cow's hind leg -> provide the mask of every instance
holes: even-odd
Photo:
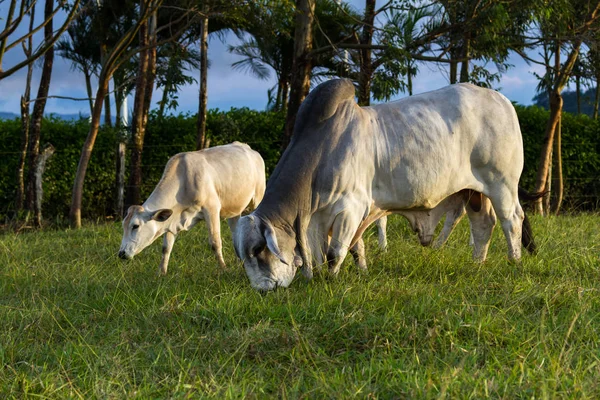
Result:
[[[378,233],[378,239],[379,247],[382,251],[386,251],[387,249],[387,216],[382,216],[384,217],[379,218],[376,222]]]
[[[490,196],[495,211],[499,219],[507,241],[508,247],[508,258],[512,261],[519,261],[521,257],[522,226],[524,217],[524,213],[518,201],[517,188],[513,191],[509,190],[506,186],[493,196]]]
[[[486,258],[492,234],[496,221],[496,217],[489,198],[483,197],[481,207],[478,211],[474,211],[472,207],[468,204],[466,208],[470,223],[471,238],[473,242],[473,259],[477,262],[484,262]]]
[[[342,264],[348,252],[350,244],[360,224],[360,219],[347,212],[341,212],[336,217],[333,223],[331,239],[327,254],[327,259],[330,273],[335,276],[339,271]]]
[[[220,230],[220,214],[219,207],[208,207],[203,210],[204,218],[206,222],[208,228],[209,234],[209,243],[218,261],[221,268],[226,269],[226,265],[222,253],[222,244]]]

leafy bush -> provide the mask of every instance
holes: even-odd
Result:
[[[600,199],[600,122],[592,119],[586,115],[576,115],[568,113],[562,113],[562,153],[565,203],[563,207],[570,209],[597,209]],[[524,142],[525,164],[521,182],[523,187],[530,190],[534,188],[540,153],[550,112],[537,106],[516,106]]]
[[[600,123],[586,116],[576,116],[564,112],[562,123],[564,178],[565,177],[565,207],[581,209],[596,208],[600,199]],[[57,151],[48,163],[44,179],[44,213],[46,217],[65,217],[68,213],[71,200],[71,192],[82,145],[88,133],[89,125],[87,120],[65,121],[54,118],[45,118],[42,127],[42,144],[52,143]],[[229,143],[236,140],[247,143],[264,157],[268,174],[272,171],[280,156],[280,139],[285,117],[284,113],[277,113],[234,108],[226,112],[217,109],[209,111],[207,121],[207,133],[211,146]],[[196,115],[159,116],[151,113],[148,124],[142,161],[143,184],[141,197],[146,199],[160,178],[167,160],[176,153],[195,150],[196,137]],[[89,218],[103,217],[112,214],[114,199],[114,185],[116,169],[116,149],[118,134],[114,129],[102,128],[97,138],[84,185],[83,216]],[[0,166],[0,215],[9,214],[14,208],[16,180],[20,141],[20,120],[0,120],[0,157],[4,158]],[[524,141],[525,163],[521,185],[528,190],[533,189],[541,147],[549,114],[546,110],[533,106],[516,106]]]
[[[82,147],[89,130],[88,120],[66,121],[50,117],[43,120],[41,144],[52,143],[56,149],[54,156],[48,162],[44,176],[44,197],[43,212],[46,217],[64,217],[68,215],[71,199],[72,188]],[[229,143],[235,140],[248,143],[252,148],[260,152],[265,160],[268,173],[272,170],[280,155],[280,138],[285,117],[283,113],[264,112],[241,108],[228,111],[210,110],[207,120],[207,133],[212,146]],[[160,117],[153,113],[149,117],[142,160],[142,171],[143,177],[142,198],[147,197],[161,177],[164,167],[169,158],[179,152],[195,150],[196,134],[196,116],[184,115]],[[101,128],[96,141],[86,176],[83,199],[83,217],[96,218],[112,214],[115,190],[117,130],[109,128]],[[4,158],[0,166],[0,215],[10,214],[14,208],[14,201],[16,189],[16,175],[21,137],[20,119],[0,120],[0,157]]]

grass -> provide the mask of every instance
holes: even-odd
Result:
[[[299,275],[289,289],[262,295],[251,289],[241,265],[236,262],[227,232],[224,245],[229,271],[220,272],[207,243],[206,229],[201,226],[177,238],[167,277],[156,276],[161,246],[157,242],[129,263],[116,259],[122,232],[119,225],[88,226],[78,231],[56,231],[0,236],[0,392],[3,398],[272,398],[575,398],[600,398],[600,215],[580,215],[531,220],[540,249],[537,256],[525,256],[521,265],[511,265],[506,258],[506,244],[497,226],[487,262],[482,266],[471,262],[466,220],[461,223],[444,250],[421,248],[400,217],[389,222],[389,252],[378,254],[375,234],[367,239],[370,273],[360,274],[349,257],[337,280],[320,271],[310,283]]]

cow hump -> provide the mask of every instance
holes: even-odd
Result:
[[[354,99],[355,91],[354,84],[348,79],[333,79],[320,84],[310,92],[299,108],[294,128],[294,134],[299,134],[307,128],[314,126],[326,120],[334,115],[340,103],[347,100]]]

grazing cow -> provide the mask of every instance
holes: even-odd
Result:
[[[247,209],[254,209],[260,203],[265,191],[265,164],[259,153],[251,149],[247,144],[236,142],[226,145],[218,146],[199,151],[181,153],[174,156],[168,161],[162,177],[157,186],[143,205],[130,207],[123,223],[124,232],[118,257],[131,259],[164,233],[162,258],[160,263],[159,272],[166,275],[170,255],[176,236],[179,232],[188,230],[200,220],[205,220],[209,231],[209,242],[222,268],[226,268],[222,253],[222,247],[220,231],[220,218],[226,218],[232,233],[241,214]]]
[[[312,260],[311,249],[320,246],[308,243],[308,225],[316,226],[316,238],[322,243],[327,242],[327,233],[331,232],[331,240],[326,252],[330,272],[336,275],[350,247],[355,246],[366,227],[382,216],[393,212],[431,210],[450,195],[468,189],[484,194],[489,199],[500,222],[508,243],[508,255],[511,260],[519,260],[521,256],[521,233],[524,214],[518,200],[518,183],[523,167],[523,145],[517,117],[511,102],[497,92],[468,84],[457,84],[435,91],[372,107],[359,107],[354,100],[354,86],[348,79],[326,81],[311,92],[301,106],[296,121],[293,138],[269,180],[263,201],[253,213],[239,219],[234,242],[237,253],[242,259],[252,286],[260,291],[290,284],[300,266],[307,277],[312,277]],[[483,211],[469,214],[474,238],[474,259],[481,261],[485,259],[495,220]]]
[[[408,220],[413,231],[418,234],[421,245],[426,246],[431,245],[435,230],[442,216],[446,215],[445,223],[442,230],[433,243],[433,248],[440,248],[445,244],[451,233],[470,207],[470,211],[480,211],[482,207],[488,207],[490,213],[493,213],[493,208],[489,207],[489,201],[479,193],[468,190],[464,190],[447,198],[430,211],[404,211],[398,213]],[[523,223],[522,245],[532,254],[536,252],[536,245],[531,232],[527,216],[525,213]],[[385,250],[387,246],[387,215],[376,221],[378,232],[378,241],[381,249]],[[544,196],[548,192],[530,193],[519,187],[518,194],[520,202],[531,202]]]

